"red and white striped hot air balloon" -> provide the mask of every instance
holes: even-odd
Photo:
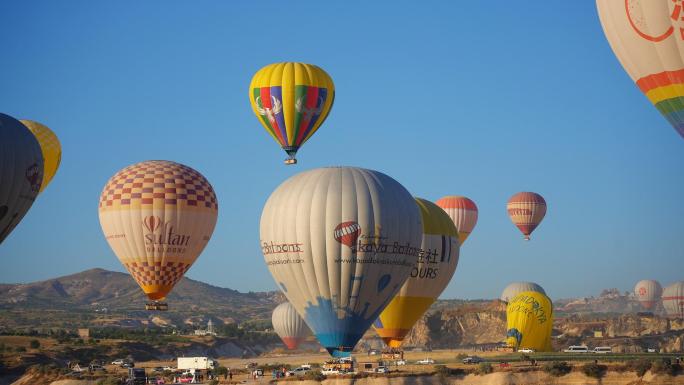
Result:
[[[519,192],[511,197],[507,204],[507,210],[510,218],[523,234],[525,240],[530,240],[530,235],[541,222],[546,214],[547,206],[546,202],[542,196],[533,192]]]
[[[277,306],[272,313],[272,324],[276,332],[288,349],[296,349],[300,343],[304,341],[311,333],[310,329],[299,315],[293,305],[291,305],[288,301]]]
[[[635,285],[634,292],[637,299],[640,303],[645,309],[650,309],[660,300],[662,293],[662,288],[659,282],[654,280],[641,280]]]
[[[663,291],[662,296],[663,306],[665,309],[668,316],[672,318],[677,318],[684,319],[684,281],[679,281],[667,286]]]
[[[475,203],[469,198],[462,196],[445,196],[437,201],[436,204],[446,212],[455,224],[458,234],[459,242],[462,245],[468,237],[476,225],[478,218],[478,209]]]

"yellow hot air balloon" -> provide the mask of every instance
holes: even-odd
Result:
[[[533,349],[536,351],[552,351],[551,336],[553,324],[553,310],[551,300],[545,295],[541,293],[533,291],[528,291],[517,294],[509,303],[506,310],[507,316],[507,328],[506,343],[517,350],[523,348]]]
[[[668,121],[683,138],[684,136],[684,6],[680,0],[596,0],[600,20],[606,37],[613,51],[627,73],[649,100]]]
[[[259,70],[253,77],[249,89],[249,97],[252,108],[261,123],[271,136],[276,140],[289,156],[284,163],[289,164],[296,163],[295,155],[298,150],[318,129],[326,118],[333,104],[335,93],[334,85],[330,76],[323,70],[315,65],[295,62],[282,62],[268,65]]]
[[[30,130],[36,138],[40,146],[44,161],[44,170],[42,182],[40,188],[41,193],[51,181],[56,173],[61,161],[61,144],[55,133],[46,126],[37,122],[29,120],[20,120],[20,122]]]
[[[205,177],[192,168],[175,162],[154,160],[139,163],[126,167],[114,175],[107,183],[101,195],[99,205],[99,218],[104,235],[116,255],[152,302],[146,307],[151,310],[166,310],[167,305],[161,302],[196,260],[210,239],[217,219],[218,205],[214,190]]]
[[[416,198],[417,205],[420,209],[423,225],[423,235],[419,260],[413,268],[409,277],[398,293],[383,311],[375,322],[374,329],[390,348],[399,348],[404,338],[419,319],[444,290],[450,281],[456,269],[459,257],[459,243],[456,227],[447,213],[435,204],[424,199]]]

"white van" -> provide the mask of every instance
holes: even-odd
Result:
[[[586,346],[571,346],[563,351],[566,353],[589,353],[589,348]]]
[[[593,349],[593,353],[602,354],[612,353],[612,348],[608,346],[599,346],[601,347],[596,347]]]

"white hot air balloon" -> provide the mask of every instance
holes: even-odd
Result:
[[[535,283],[531,282],[513,282],[506,287],[503,291],[500,297],[500,300],[507,303],[513,298],[520,293],[529,291],[536,292],[546,295],[544,289],[539,285]]]
[[[306,337],[311,334],[310,330],[303,320],[296,311],[296,310],[288,301],[277,306],[272,313],[272,323],[275,331],[281,339],[288,349],[296,349],[300,343],[304,341]]]
[[[412,196],[402,185],[388,176],[376,171],[347,167],[315,169],[298,174],[283,182],[270,196],[263,209],[260,225],[260,242],[265,261],[276,282],[290,302],[304,319],[322,345],[334,356],[348,356],[358,341],[402,286],[418,260],[422,235],[421,216]]]
[[[636,284],[634,289],[634,293],[637,299],[640,303],[645,309],[651,309],[660,299],[662,292],[662,288],[659,282],[654,280],[641,280]]]
[[[667,286],[663,291],[662,295],[663,307],[665,308],[667,315],[673,318],[684,318],[684,281],[679,281]]]

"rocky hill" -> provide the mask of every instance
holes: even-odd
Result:
[[[44,326],[52,320],[57,327],[62,322],[82,319],[89,321],[96,319],[105,324],[110,321],[119,326],[139,326],[144,319],[159,326],[179,326],[187,323],[204,322],[211,318],[219,324],[270,319],[272,309],[285,298],[278,292],[241,293],[235,290],[217,287],[184,277],[176,286],[167,299],[172,311],[154,314],[143,310],[147,300],[134,280],[127,274],[98,269],[92,269],[71,275],[38,282],[23,284],[0,284],[0,324],[8,327],[36,323]],[[73,317],[74,312],[80,316]]]

